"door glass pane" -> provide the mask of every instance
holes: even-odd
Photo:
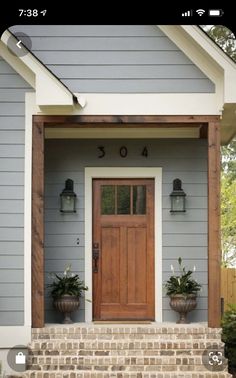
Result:
[[[136,185],[138,186],[133,186],[133,214],[137,214],[135,215],[142,214],[146,214],[146,186],[142,185]]]
[[[108,215],[115,214],[115,186],[113,185],[102,185],[101,188],[101,214],[104,215]]]
[[[130,186],[128,185],[120,185],[122,186],[117,186],[117,214],[130,214]]]

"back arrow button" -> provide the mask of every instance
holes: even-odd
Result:
[[[32,42],[29,36],[21,32],[15,32],[14,35],[12,35],[8,38],[7,45],[10,52],[14,55],[20,57],[22,57],[28,54],[32,47]]]
[[[19,45],[23,42],[20,40],[19,41],[16,45],[17,47],[21,49],[22,47]]]

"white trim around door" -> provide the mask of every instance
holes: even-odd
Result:
[[[162,209],[162,168],[148,167],[89,167],[85,169],[85,282],[89,289],[86,293],[86,299],[92,300],[92,182],[93,178],[153,178],[155,182],[155,202],[154,206],[155,230],[155,322],[162,322]],[[85,301],[85,322],[92,322],[92,302]]]

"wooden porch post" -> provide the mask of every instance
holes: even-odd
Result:
[[[32,145],[32,327],[44,327],[44,252],[43,248],[44,244],[44,123],[42,122],[33,122]]]
[[[220,239],[220,126],[219,122],[209,122],[208,127],[208,327],[220,327],[221,312],[220,297],[221,256]]]

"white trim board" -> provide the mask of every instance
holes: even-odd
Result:
[[[162,322],[162,209],[162,168],[150,167],[100,167],[87,167],[85,170],[85,282],[89,289],[86,293],[85,299],[92,300],[92,220],[92,182],[93,178],[154,178],[155,191],[154,212],[155,248],[155,322]],[[92,303],[85,300],[85,322],[92,322]]]
[[[104,115],[108,114],[117,115],[197,115],[220,115],[223,107],[223,100],[219,98],[219,93],[108,93],[82,93],[81,96],[86,96],[87,104],[83,109],[78,105],[71,107],[57,107],[53,106],[49,107],[43,106],[39,108],[39,114],[56,114],[87,115]],[[77,96],[80,94],[76,93],[74,94]]]
[[[0,329],[0,350],[4,348],[11,348],[17,345],[26,345],[26,347],[31,340],[31,326],[1,326]]]
[[[24,172],[24,326],[31,326],[32,323],[31,318],[31,309],[32,305],[31,292],[31,273],[32,271],[31,260],[32,224],[32,210],[31,206],[32,198],[32,117],[36,112],[35,93],[26,93],[25,98],[25,149]]]

